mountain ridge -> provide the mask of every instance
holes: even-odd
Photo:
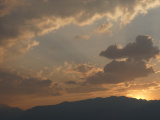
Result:
[[[140,100],[133,98],[129,98],[122,96],[121,97],[111,96],[112,97],[104,98],[99,98],[83,100],[79,101],[69,102],[65,102],[55,105],[41,106],[37,106],[26,111],[20,119],[17,120],[46,120],[44,119],[51,120],[62,120],[66,119],[69,120],[73,119],[80,120],[107,120],[105,119],[114,120],[128,120],[128,117],[126,117],[126,114],[129,114],[137,119],[137,117],[131,114],[130,111],[135,111],[137,108],[142,107],[151,102],[153,101],[149,101],[140,99]]]
[[[110,96],[112,97],[102,98],[97,98],[84,100],[71,102],[66,101],[59,104],[55,105],[37,106],[27,110],[22,113],[15,119],[0,119],[3,120],[75,120],[125,120],[159,120],[160,118],[160,100],[153,100],[149,101],[142,99],[129,98],[124,96],[117,97],[115,96]]]
[[[15,120],[19,118],[19,115],[20,117],[23,113],[25,111],[17,107],[9,107],[8,105],[4,104],[0,104],[0,120]]]

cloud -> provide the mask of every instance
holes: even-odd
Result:
[[[84,40],[82,39],[87,40],[91,37],[85,34],[80,36],[79,35],[75,36],[75,39],[80,40]]]
[[[78,84],[74,81],[68,81],[64,83],[69,84],[74,84],[72,85]]]
[[[111,61],[110,63],[105,66],[103,71],[98,72],[95,74],[91,76],[90,76],[86,79],[86,83],[89,84],[115,84],[119,83],[128,82],[140,77],[145,77],[152,73],[154,73],[154,71],[152,67],[147,67],[145,59],[146,60],[148,60],[155,57],[157,55],[159,55],[159,48],[154,46],[153,47],[153,43],[151,37],[143,35],[138,35],[135,42],[127,44],[124,48],[117,48],[117,46],[109,46],[106,50],[101,52],[100,55],[111,59],[126,58],[128,58],[127,59],[123,61],[119,61],[115,60]]]
[[[87,64],[80,64],[76,65],[73,69],[73,70],[78,72],[81,73],[86,73],[94,69],[95,67],[95,66]]]
[[[132,43],[127,44],[124,48],[118,48],[117,45],[113,45],[109,46],[106,50],[101,52],[100,55],[101,56],[103,56],[110,59],[127,58],[131,58],[135,60],[148,60],[157,56],[158,54],[159,56],[160,51],[157,46],[153,46],[153,41],[151,37],[146,35],[139,35],[138,37],[137,35],[136,41]]]
[[[59,75],[63,76],[63,74],[65,74],[62,80],[61,81],[61,85],[59,84],[58,86],[63,86],[64,90],[64,91],[66,94],[79,93],[87,93],[99,91],[106,91],[109,89],[101,85],[88,85],[84,83],[85,78],[86,78],[93,75],[98,72],[103,70],[100,68],[96,67],[96,65],[90,64],[81,64],[73,65],[75,64],[70,64],[67,62],[65,62],[64,66],[58,67],[57,71],[61,70],[59,71],[63,70],[63,72]],[[54,85],[53,87],[55,87]],[[70,78],[67,78],[68,77]]]
[[[14,9],[21,4],[21,0],[0,0],[0,6],[2,7],[0,11],[0,17],[2,17],[8,14]]]
[[[87,64],[82,64],[74,65],[68,64],[68,68],[63,72],[70,74],[77,74],[78,76],[77,75],[78,79],[83,79],[89,76],[91,76],[96,73],[100,71],[102,71],[102,69],[97,67],[95,66],[97,65]]]
[[[10,58],[14,58],[25,53],[31,49],[32,48],[40,44],[38,43],[40,42],[38,42],[34,40],[27,40],[23,41],[19,41],[19,43],[17,44],[5,47],[1,47],[0,45],[0,52],[1,50],[0,57],[0,63],[4,63],[2,62],[12,59]],[[10,44],[12,44],[11,42]]]
[[[119,61],[113,60],[111,63],[107,64],[104,68],[104,72],[99,72],[92,76],[87,78],[86,83],[93,84],[115,84],[124,82],[128,82],[140,77],[145,77],[152,73],[154,73],[154,71],[152,67],[148,68],[146,68],[145,62],[142,61],[138,62],[129,60],[125,61]]]
[[[135,83],[137,84],[130,84],[129,86],[121,87],[123,88],[119,88],[115,91],[122,92],[128,92],[140,90],[138,91],[142,90],[140,91],[146,91],[144,92],[148,91],[149,92],[155,89],[159,86],[159,83],[153,82],[149,82],[151,83],[145,83],[141,84]]]
[[[151,87],[157,87],[158,85],[158,84],[153,82],[152,83],[138,84],[129,85],[131,86],[125,89],[127,90],[138,90],[149,89]]]
[[[63,26],[72,23],[79,25],[84,25],[93,23],[95,20],[100,19],[106,17],[116,21],[119,17],[122,24],[126,24],[133,20],[138,13],[147,13],[147,10],[160,6],[160,0],[131,0],[133,1],[127,0],[128,1],[120,0],[113,0],[115,1],[109,0],[70,0],[64,1],[66,0],[58,0],[60,1],[54,0],[0,0],[0,8],[1,6],[0,15],[0,49],[3,50],[3,55],[2,53],[0,59],[5,59],[10,56],[4,56],[11,51],[10,49],[20,45],[19,43],[25,43],[25,41],[31,40],[37,36],[43,35],[54,30],[58,29]],[[23,53],[17,52],[18,55]],[[103,31],[105,30],[100,30]]]
[[[110,29],[112,28],[113,24],[111,22],[107,22],[103,24],[98,27],[96,31],[101,34],[106,33],[110,33],[108,34],[112,35],[112,31]]]
[[[4,96],[9,95],[13,96],[14,95],[31,95],[40,96],[44,96],[49,95],[47,96],[54,95],[53,93],[57,93],[59,91],[54,91],[54,89],[51,89],[50,86],[52,85],[52,81],[48,79],[44,80],[39,79],[37,78],[29,77],[25,77],[18,75],[14,73],[9,72],[1,70],[0,71],[0,94]]]
[[[75,93],[87,93],[101,91],[106,91],[110,90],[100,85],[87,85],[85,86],[79,86],[71,88],[70,86],[70,88],[66,88],[66,92],[70,94]]]

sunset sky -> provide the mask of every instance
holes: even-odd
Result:
[[[73,101],[91,98],[114,96],[125,96],[134,98],[151,100],[160,99],[160,49],[160,0],[0,0],[0,104],[5,104],[26,109],[39,105],[51,105],[66,101]]]

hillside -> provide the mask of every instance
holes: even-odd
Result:
[[[64,102],[60,104],[56,105],[44,106],[38,106],[28,110],[24,113],[22,117],[17,120],[159,120],[160,118],[160,101],[153,101],[139,100],[131,98],[123,97],[109,97],[107,98],[101,98],[91,99],[73,102]]]
[[[21,116],[22,115],[24,111],[18,108],[12,107],[6,106],[8,105],[0,104],[0,120],[15,120]]]
[[[0,120],[159,120],[160,118],[160,101],[154,101],[138,100],[133,98],[121,97],[117,97],[111,96],[113,97],[103,98],[98,98],[79,101],[73,102],[64,102],[60,104],[54,105],[42,106],[38,106],[30,109],[23,112],[23,111],[17,108],[13,108],[3,105],[1,105],[0,110]]]

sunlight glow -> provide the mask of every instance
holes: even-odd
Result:
[[[138,99],[142,99],[149,100],[148,96],[147,96],[144,94],[136,94],[131,97]]]
[[[136,99],[147,99],[143,96],[135,96]]]
[[[126,97],[132,97],[133,98],[147,100],[151,100],[151,98],[147,95],[149,94],[141,93],[131,93],[126,95],[128,96]]]

